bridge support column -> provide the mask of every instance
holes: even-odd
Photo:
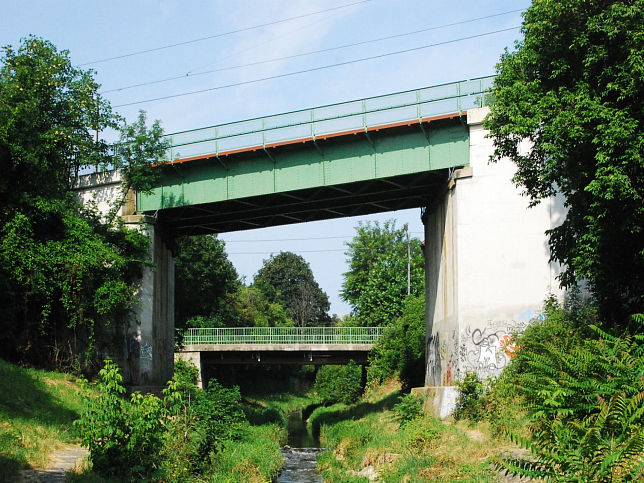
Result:
[[[176,362],[180,360],[185,362],[190,363],[196,366],[198,370],[197,386],[203,389],[203,371],[201,353],[200,351],[185,351],[181,352],[176,352],[174,358]]]
[[[544,299],[551,293],[561,295],[555,278],[560,268],[551,262],[545,231],[561,223],[566,213],[560,199],[548,199],[532,209],[511,180],[516,167],[507,159],[492,164],[488,161],[494,146],[481,125],[488,108],[470,110],[467,115],[470,135],[470,153],[469,166],[455,171],[424,214],[425,236],[426,318],[426,374],[424,391],[432,401],[428,403],[438,415],[443,416],[453,410],[455,399],[454,383],[473,371],[483,378],[498,375],[513,357],[512,334],[525,328],[531,320],[539,316]]]
[[[152,218],[140,215],[131,215],[122,217],[128,228],[141,230],[150,238],[149,259],[154,266],[144,267],[139,290],[139,305],[127,333],[127,367],[124,378],[131,384],[133,390],[152,391],[159,391],[173,375],[174,351],[174,259],[171,251],[163,241],[159,227]]]

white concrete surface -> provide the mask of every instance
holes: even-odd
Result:
[[[426,222],[427,352],[426,386],[450,386],[468,372],[476,372],[482,377],[498,375],[512,357],[511,333],[522,329],[540,314],[543,302],[549,293],[562,296],[556,278],[560,267],[549,261],[550,255],[546,231],[562,222],[565,211],[560,199],[548,199],[530,209],[527,199],[512,181],[515,165],[508,160],[490,163],[494,145],[481,124],[488,111],[484,108],[467,111],[470,131],[470,172],[464,170],[452,179],[426,213]]]

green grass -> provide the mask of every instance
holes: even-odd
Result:
[[[81,386],[78,380],[72,376],[53,372],[22,368],[0,360],[0,481],[12,481],[19,470],[27,467],[44,468],[52,452],[65,444],[80,442],[72,422],[78,418],[86,396],[81,395]]]
[[[508,449],[507,442],[495,439],[491,434],[487,424],[468,425],[462,422],[442,421],[425,414],[401,426],[396,419],[392,408],[399,398],[400,393],[397,387],[390,385],[368,395],[360,402],[349,406],[340,404],[318,409],[311,415],[310,423],[319,429],[321,444],[329,449],[318,457],[318,468],[325,481],[353,483],[369,481],[367,474],[374,471],[378,476],[379,481],[397,483],[401,481],[439,481],[492,482],[497,481],[497,475],[490,466],[490,459]]]

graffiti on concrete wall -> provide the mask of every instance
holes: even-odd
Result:
[[[464,372],[475,372],[482,377],[493,375],[498,375],[516,354],[518,348],[514,340],[514,335],[520,333],[534,320],[543,316],[535,310],[527,310],[520,313],[515,320],[489,320],[475,327],[467,326],[461,336],[461,343],[459,349],[459,361]]]
[[[441,341],[438,331],[428,338],[426,348],[427,359],[426,374],[426,384],[430,386],[448,386],[453,384],[455,378],[458,378],[458,346],[457,331],[453,330],[452,335]]]
[[[481,330],[477,328],[473,330],[469,327],[465,330],[464,345],[461,355],[465,354],[465,364],[466,370],[472,370],[478,372],[494,372],[502,369],[507,364],[507,358],[505,352],[501,343],[508,334],[503,330],[497,330],[485,328]]]
[[[441,374],[440,338],[438,332],[426,339],[426,352],[427,356],[426,363],[426,385],[431,386],[440,386]]]
[[[152,354],[152,345],[146,342],[142,342],[140,346],[140,359],[143,360],[149,360],[151,361],[153,357]]]

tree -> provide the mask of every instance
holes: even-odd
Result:
[[[492,109],[484,124],[494,137],[494,161],[506,157],[518,165],[514,180],[535,205],[545,198],[560,193],[568,209],[564,223],[548,232],[552,258],[565,266],[560,278],[562,286],[570,287],[582,280],[588,281],[599,303],[604,318],[614,323],[625,319],[625,314],[641,311],[644,294],[644,131],[642,123],[644,118],[644,0],[535,0],[524,14],[522,29],[524,38],[511,53],[506,51],[497,67]],[[532,149],[526,150],[520,145],[527,140]]]
[[[105,163],[108,159],[109,144],[95,140],[94,131],[118,127],[118,117],[112,113],[110,106],[98,96],[98,85],[90,71],[82,71],[72,66],[66,50],[58,51],[50,42],[34,37],[25,38],[17,51],[10,46],[5,47],[0,75],[0,166],[3,172],[0,181],[0,207],[23,206],[35,198],[50,199],[62,199],[69,193],[82,167]]]
[[[296,326],[325,326],[330,325],[331,320],[328,314],[330,306],[327,294],[321,289],[315,279],[308,263],[300,256],[291,252],[281,252],[277,255],[272,255],[268,260],[264,260],[263,265],[254,277],[253,286],[260,290],[270,302],[280,302],[285,308],[288,316],[295,321]]]
[[[72,66],[67,51],[59,51],[50,42],[34,37],[24,39],[18,49],[6,46],[0,64],[0,250],[0,286],[3,290],[0,317],[0,344],[4,357],[36,364],[69,364],[76,369],[91,369],[99,349],[113,353],[121,350],[119,332],[135,302],[136,283],[147,254],[148,240],[140,233],[126,230],[118,223],[105,225],[97,214],[81,207],[72,189],[81,170],[90,166],[108,166],[113,162],[112,146],[96,138],[94,131],[119,127],[119,119],[98,95],[98,86],[91,71],[82,71]],[[146,135],[140,138],[141,145],[153,146],[156,140]]]
[[[212,235],[205,235],[177,239],[178,253],[175,259],[175,323],[177,327],[185,327],[188,320],[194,317],[201,316],[207,325],[219,327],[236,326],[238,317],[235,306],[235,294],[242,287],[236,270],[226,255],[224,241]]]
[[[402,313],[404,301],[407,295],[407,242],[405,229],[396,229],[394,220],[388,220],[382,226],[377,222],[358,225],[356,236],[347,244],[350,269],[344,275],[341,297],[350,304],[355,315],[361,323],[371,326],[384,326],[392,324]],[[414,238],[410,240],[411,267],[410,280],[411,294],[416,296],[422,294],[424,289],[424,263],[420,241]]]
[[[425,312],[425,298],[423,293],[418,296],[410,296],[405,298],[401,316],[396,319],[394,323],[386,328],[382,336],[377,342],[370,354],[369,380],[381,383],[391,376],[399,377],[403,390],[423,385],[425,376],[425,341],[426,335]]]
[[[150,194],[160,181],[161,172],[156,165],[164,160],[170,143],[163,138],[163,130],[158,120],[153,122],[148,129],[145,111],[141,110],[136,121],[131,124],[123,123],[120,129],[120,140],[114,147],[114,154],[110,159],[111,167],[120,170],[122,179],[121,196],[112,209],[108,222],[111,222],[125,201],[127,194],[132,190],[138,193]]]
[[[236,305],[240,326],[259,327],[293,326],[295,322],[287,316],[285,308],[278,302],[269,302],[265,295],[257,287],[251,286],[242,286],[236,295]]]

